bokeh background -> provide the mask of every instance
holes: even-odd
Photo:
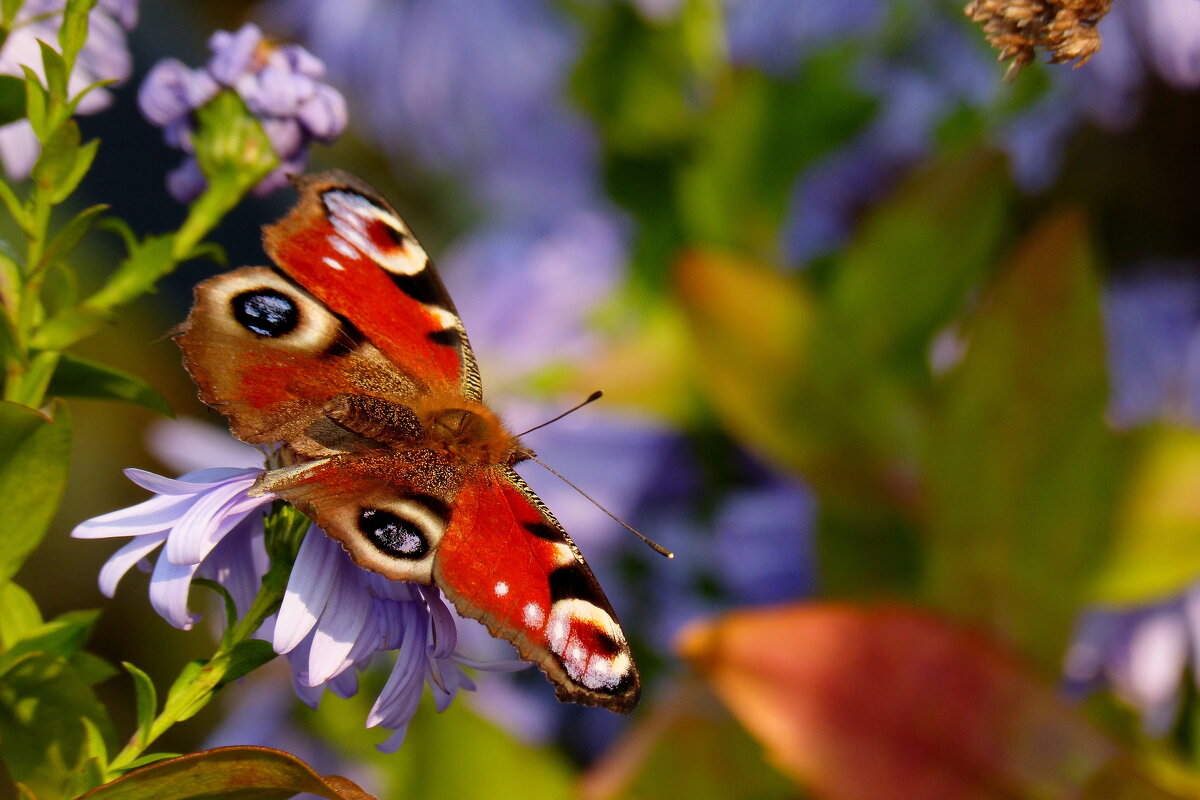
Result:
[[[557,703],[540,673],[479,677],[480,688],[440,717],[423,708],[398,754],[376,753],[381,734],[361,729],[369,699],[327,700],[314,712],[292,700],[285,671],[261,670],[164,741],[164,750],[237,743],[279,745],[386,797],[423,796],[858,797],[1061,796],[1110,781],[1186,796],[1198,787],[1196,656],[1200,606],[1200,203],[1200,4],[1194,0],[1118,0],[1100,28],[1105,47],[1085,66],[1032,64],[1013,80],[958,4],[931,0],[288,0],[252,3],[145,2],[130,37],[135,73],[108,110],[80,122],[104,143],[79,203],[107,202],[140,233],[173,228],[184,215],[163,184],[181,157],[137,111],[136,86],[161,57],[203,64],[209,34],[251,22],[316,54],[349,104],[350,129],[334,146],[314,149],[310,170],[337,167],[362,175],[392,200],[437,262],[473,340],[490,402],[518,431],[603,388],[605,400],[528,437],[543,459],[678,556],[666,562],[537,466],[525,473],[577,540],[618,611],[645,676],[644,705],[629,718]],[[133,465],[173,475],[205,462],[193,428],[165,427],[147,411],[78,400],[70,489],[55,529],[21,577],[47,613],[103,606],[94,650],[168,683],[185,661],[212,652],[206,631],[177,632],[148,610],[144,576],[130,576],[112,602],[99,596],[94,577],[112,545],[66,538],[78,521],[144,499],[119,471]],[[209,425],[217,449],[223,420],[199,404],[167,332],[186,315],[192,286],[221,267],[192,262],[78,350],[152,381],[187,425]],[[249,199],[215,234],[233,265],[263,263],[258,229],[287,211],[291,194]],[[117,679],[100,688],[121,725],[132,728],[132,688]],[[99,240],[82,266],[101,276],[116,260]],[[481,656],[506,657],[485,636],[470,639]],[[1071,768],[1122,762],[1122,777]],[[724,619],[706,635],[689,624]]]

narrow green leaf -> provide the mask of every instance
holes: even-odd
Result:
[[[26,115],[39,141],[44,141],[46,137],[46,113],[48,100],[46,90],[43,86],[39,77],[30,67],[22,65],[22,69],[25,76],[25,99]]]
[[[89,94],[97,89],[114,85],[119,82],[114,79],[106,79],[104,80],[99,80],[89,84],[82,89],[75,96],[71,98],[66,108],[66,112],[68,116],[75,116],[78,105]]]
[[[78,280],[75,272],[70,265],[62,260],[46,264],[43,280],[42,291],[42,298],[48,314],[52,317],[73,307],[78,301]]]
[[[71,664],[81,679],[86,683],[93,686],[104,682],[118,675],[120,671],[106,660],[85,650],[80,650],[72,655],[70,659]]]
[[[64,10],[63,23],[59,31],[58,38],[65,62],[69,65],[74,65],[78,53],[83,47],[88,35],[89,12],[95,5],[98,0],[68,0]]]
[[[102,778],[94,782],[88,788],[99,784],[102,780],[108,761],[107,745],[103,733],[93,720],[84,717],[81,721],[85,729],[85,752],[90,761],[96,764],[100,767],[95,773]]]
[[[89,207],[78,213],[61,228],[47,246],[42,259],[42,263],[49,263],[57,259],[66,258],[98,220],[100,214],[108,210],[109,206],[105,204],[98,204]]]
[[[7,124],[24,118],[26,98],[24,81],[18,77],[11,75],[1,75],[0,80],[0,125]]]
[[[156,689],[153,682],[146,673],[131,663],[122,661],[122,665],[134,680],[139,740],[143,744],[149,741],[151,728],[158,709]]]
[[[1116,487],[1119,451],[1104,418],[1108,389],[1098,284],[1085,221],[1080,213],[1066,212],[1045,219],[1025,239],[963,333],[968,345],[962,362],[947,376],[931,439],[927,596],[948,612],[988,626],[1053,672],[1060,668],[1061,653],[1106,545]]]
[[[8,28],[23,4],[24,0],[0,0],[0,20],[2,20],[4,28]]]
[[[85,302],[89,307],[101,310],[108,310],[134,299],[149,290],[162,277],[172,270],[176,263],[172,255],[173,237],[169,235],[150,236],[138,243],[100,290]]]
[[[148,237],[144,241],[135,244],[134,248],[100,290],[79,305],[51,318],[36,331],[31,342],[31,347],[41,350],[61,350],[92,333],[108,321],[112,309],[139,296],[152,288],[155,282],[173,269],[177,263],[172,254],[174,238],[169,235]]]
[[[68,119],[53,131],[43,145],[37,161],[34,166],[32,175],[35,181],[46,191],[51,191],[66,181],[75,170],[79,156],[81,136],[78,124],[72,119]]]
[[[42,351],[33,355],[24,373],[6,389],[11,400],[31,408],[40,407],[45,401],[45,393],[60,358],[60,353],[52,351]]]
[[[142,406],[170,418],[172,413],[168,403],[157,391],[142,379],[111,367],[70,354],[63,354],[48,387],[48,392],[51,396],[64,397],[80,397],[122,400]]]
[[[75,611],[66,613],[29,631],[15,642],[0,658],[0,675],[11,669],[22,659],[31,654],[44,653],[68,660],[80,651],[90,635],[99,615],[99,611]]]
[[[88,800],[183,800],[220,797],[229,800],[285,800],[303,791],[331,800],[375,800],[352,781],[335,776],[321,776],[301,760],[285,752],[263,747],[239,746],[203,751],[160,762],[134,771],[83,796]]]
[[[0,649],[6,652],[17,642],[29,635],[43,624],[42,616],[36,603],[30,594],[14,582],[9,581],[0,586]]]
[[[184,667],[169,690],[164,706],[168,708],[174,708],[178,696],[182,694],[190,694],[194,682],[201,678],[208,668],[208,663],[203,660],[193,660]],[[188,705],[177,710],[174,718],[178,721],[187,720],[204,708],[212,699],[214,695],[209,691],[192,699]]]
[[[62,202],[74,192],[91,167],[98,149],[101,140],[94,139],[79,147],[72,169],[57,185],[50,197],[52,203],[57,204]]]
[[[274,659],[277,655],[270,642],[257,639],[250,639],[237,643],[228,657],[228,661],[221,683],[223,685],[238,679]]]
[[[65,406],[55,405],[53,422],[37,411],[9,402],[0,402],[0,507],[5,510],[0,516],[0,580],[9,580],[40,542],[55,512],[66,481],[70,442],[70,422]]]
[[[31,221],[28,213],[22,204],[6,181],[0,179],[0,200],[12,218],[26,233],[30,232]]]
[[[38,44],[40,48],[46,83],[50,100],[57,105],[64,105],[67,101],[67,66],[62,55],[49,44],[39,39]]]

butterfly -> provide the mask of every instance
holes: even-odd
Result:
[[[459,316],[427,254],[392,207],[367,183],[340,170],[294,179],[301,199],[283,219],[264,228],[264,247],[275,267],[245,267],[212,278],[196,286],[194,306],[175,337],[203,401],[227,417],[234,435],[250,444],[284,443],[297,463],[262,473],[253,489],[292,503],[339,543],[358,565],[394,580],[436,584],[462,615],[482,621],[493,635],[512,641],[523,658],[537,664],[555,684],[558,698],[626,713],[639,701],[640,682],[631,651],[613,610],[581,553],[553,514],[512,468],[533,455],[484,403],[477,364]]]

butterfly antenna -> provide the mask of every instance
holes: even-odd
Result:
[[[522,433],[518,434],[518,438],[539,429],[549,425],[599,399],[603,396],[603,392],[599,390],[595,391],[584,400],[573,407],[546,421],[528,429]]]
[[[674,559],[674,554],[669,550],[655,542],[623,521],[603,506],[579,487],[553,468],[530,453],[530,458],[561,480],[627,530],[637,536],[652,549],[669,559]],[[597,392],[580,406],[597,398],[601,394]]]

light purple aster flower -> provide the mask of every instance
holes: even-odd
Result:
[[[168,175],[168,190],[181,202],[196,198],[206,184],[193,154],[192,140],[194,112],[223,90],[234,89],[261,124],[281,162],[256,188],[256,194],[265,194],[286,184],[288,175],[304,171],[312,141],[330,143],[340,135],[347,123],[345,103],[340,93],[324,82],[324,65],[299,45],[277,45],[267,41],[257,27],[249,23],[236,32],[218,31],[208,42],[213,54],[206,67],[193,70],[175,59],[166,59],[153,66],[139,90],[139,103],[146,119],[163,128],[165,142],[189,154],[182,165]]]
[[[309,705],[316,705],[326,688],[344,697],[357,691],[357,671],[367,668],[381,651],[396,651],[388,680],[367,718],[367,727],[381,726],[394,732],[379,748],[389,752],[398,747],[427,682],[439,711],[446,708],[460,689],[475,688],[461,666],[504,671],[526,667],[518,661],[478,662],[457,653],[458,625],[464,623],[448,607],[436,588],[391,581],[355,566],[341,547],[312,525],[301,544],[279,613],[265,623],[258,635],[273,642],[276,652],[287,655],[296,692]],[[200,576],[215,581],[228,590],[240,614],[249,608],[270,565],[264,538],[264,513],[274,498],[249,493],[262,467],[203,469],[173,480],[138,470],[125,472],[135,483],[155,493],[148,501],[80,523],[71,534],[77,538],[132,538],[101,568],[100,589],[111,598],[121,578],[136,564],[150,569],[149,557],[159,549],[150,580],[150,600],[156,611],[175,627],[189,630],[201,616],[187,608],[192,579]]]
[[[87,39],[77,58],[75,68],[68,82],[68,91],[74,95],[95,82],[109,80],[122,84],[133,71],[125,33],[137,23],[137,0],[101,0],[90,13]],[[39,40],[56,49],[65,0],[25,0],[15,19],[13,29],[0,49],[0,74],[23,77],[22,66],[27,66],[44,78]],[[28,121],[23,120],[0,127],[0,159],[10,180],[21,180],[28,176],[40,152],[40,146]],[[114,98],[110,89],[97,87],[86,94],[77,107],[79,114],[92,114],[107,108]]]

